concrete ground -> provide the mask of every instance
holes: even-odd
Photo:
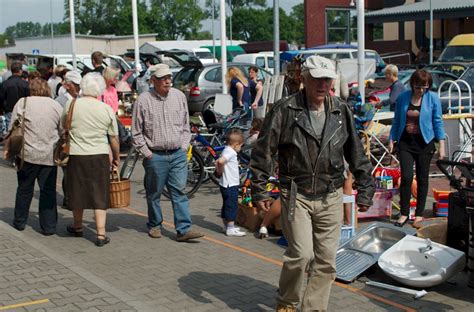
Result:
[[[169,200],[163,200],[163,211],[165,219],[164,236],[159,239],[148,238],[146,231],[146,203],[142,180],[143,168],[139,163],[132,177],[132,200],[130,208],[108,210],[107,230],[112,242],[101,249],[92,244],[95,238],[94,221],[90,210],[85,213],[85,238],[70,237],[66,231],[66,225],[72,222],[71,212],[60,208],[57,235],[42,236],[38,222],[38,207],[39,190],[35,192],[26,231],[20,232],[11,227],[16,187],[16,171],[2,160],[0,169],[0,310],[23,311],[266,311],[273,311],[284,249],[276,243],[278,237],[272,236],[266,240],[259,240],[251,233],[242,238],[230,238],[223,235],[219,215],[221,201],[218,189],[212,184],[205,184],[190,201],[191,210],[195,229],[204,232],[206,236],[196,243],[176,243],[172,223],[173,217]],[[369,279],[398,285],[377,268],[373,268],[352,284],[335,283],[331,293],[329,311],[448,311],[473,311],[474,290],[467,287],[467,274],[463,271],[446,283],[427,290],[428,294],[419,300],[414,300],[410,296],[365,285],[364,281]],[[62,201],[61,184],[58,178],[58,204]],[[447,184],[440,180],[433,183]]]

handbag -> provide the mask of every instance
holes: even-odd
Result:
[[[60,138],[56,146],[54,153],[54,161],[56,165],[61,166],[66,166],[68,162],[69,158],[70,148],[70,132],[72,119],[74,107],[76,100],[77,99],[73,99],[68,112],[66,122],[64,126],[64,133]]]
[[[12,158],[21,156],[22,162],[18,169],[22,169],[21,168],[23,164],[24,152],[24,143],[25,145],[24,136],[24,120],[26,108],[27,99],[25,96],[23,103],[23,113],[17,117],[17,119],[12,123],[12,128],[9,132],[5,138],[5,140],[8,140],[8,153]]]

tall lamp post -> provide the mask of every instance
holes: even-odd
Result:
[[[69,5],[70,23],[71,43],[72,52],[73,70],[77,70],[76,50],[75,26],[75,21],[74,4],[74,0],[69,0]]]
[[[433,1],[429,0],[430,22],[430,43],[429,41],[430,48],[429,59],[429,63],[432,64],[433,60],[433,13],[432,2]]]
[[[225,77],[227,70],[227,54],[226,45],[227,47],[226,38],[226,16],[225,9],[226,1],[224,0],[220,0],[220,12],[221,40],[221,56],[222,84],[222,93],[224,94],[228,94],[228,92],[226,84]]]
[[[138,24],[137,4],[137,0],[132,0],[132,21],[133,25],[134,43],[134,47],[135,67],[135,71],[137,75],[140,73],[141,69],[139,53],[139,40],[138,31],[139,33]]]
[[[364,0],[357,0],[357,32],[358,50],[357,54],[358,58],[357,65],[358,63],[358,85],[362,103],[365,103],[365,16],[364,7],[365,5]],[[353,2],[351,0],[351,5]]]
[[[280,41],[279,36],[280,38],[279,27],[279,0],[274,0],[273,14],[274,24],[274,76],[279,76],[280,74]]]

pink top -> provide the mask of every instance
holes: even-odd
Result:
[[[118,96],[116,88],[113,86],[109,86],[104,92],[102,95],[97,98],[99,100],[109,105],[113,109],[114,113],[117,113],[118,109],[119,102],[118,101]]]

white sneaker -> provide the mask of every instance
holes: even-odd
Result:
[[[223,233],[226,234],[227,230],[227,226],[224,226],[223,229]],[[240,227],[234,227],[234,229],[240,230]]]
[[[235,228],[228,228],[226,231],[226,235],[229,236],[234,236],[241,237],[246,235],[246,232],[241,231],[239,228],[237,228],[233,227]]]
[[[263,227],[260,227],[259,233],[259,237],[260,239],[267,238],[269,237],[268,230],[265,226],[261,226]]]

